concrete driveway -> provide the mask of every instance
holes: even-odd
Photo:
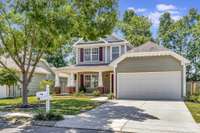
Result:
[[[183,101],[152,101],[130,100],[114,100],[88,112],[75,116],[67,116],[66,119],[55,124],[58,127],[76,128],[85,129],[108,130],[123,132],[150,133],[148,132],[155,133],[199,133],[200,131],[199,127],[194,121],[190,113],[185,105]]]

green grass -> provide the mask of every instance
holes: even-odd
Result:
[[[190,111],[193,117],[197,123],[200,123],[200,103],[189,102],[185,102],[186,105]]]
[[[22,98],[18,97],[19,98],[8,98],[0,99],[0,107],[3,106],[18,105],[22,103]],[[30,104],[37,104],[38,102],[37,98],[34,96],[30,96],[32,97],[28,97],[28,100]]]
[[[102,103],[100,103],[96,101],[91,100],[91,97],[85,96],[78,97],[70,96],[53,96],[51,102],[51,111],[60,113],[66,115],[75,115],[80,113],[86,111],[90,110],[101,104]],[[7,110],[3,107],[10,106],[14,106],[19,105],[22,103],[22,99],[20,98],[16,98],[14,99],[0,99],[0,110],[3,111],[19,111],[30,112],[30,111],[34,113],[35,112],[39,110],[39,108],[37,109],[27,109],[23,110],[20,108],[13,108],[9,110]],[[38,101],[36,97],[32,96],[33,97],[29,97],[29,104],[38,104],[42,102]]]

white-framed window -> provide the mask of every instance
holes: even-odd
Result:
[[[112,60],[113,60],[119,57],[119,46],[116,46],[112,47]]]
[[[90,87],[94,88],[98,87],[98,74],[93,74],[91,80],[92,80],[91,83],[92,86]]]
[[[86,61],[86,62],[91,60],[91,49],[90,48],[86,48],[85,50],[84,48],[84,61]]]
[[[86,88],[90,88],[91,84],[91,75],[84,75],[84,85]]]
[[[84,74],[84,86],[89,89],[91,88],[95,88],[98,87],[98,74]]]
[[[99,48],[85,48],[84,51],[84,60],[85,62],[98,61],[99,59]]]
[[[97,48],[92,48],[92,61],[98,61],[99,59],[99,49]]]

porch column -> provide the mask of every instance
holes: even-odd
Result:
[[[103,81],[102,76],[102,72],[100,70],[98,80],[98,89],[102,94],[105,93],[104,90]]]
[[[68,85],[66,86],[68,86],[66,91],[68,92],[66,93],[74,93],[76,88],[75,85],[74,77],[74,73],[72,72],[71,72],[69,77],[68,80]]]
[[[98,83],[98,87],[103,87],[103,81],[102,76],[102,72],[99,72],[99,76],[98,80],[99,78]]]
[[[74,74],[72,71],[70,75],[71,79],[71,87],[75,87]]]

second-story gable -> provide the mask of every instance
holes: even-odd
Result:
[[[109,63],[117,58],[128,51],[128,50],[132,48],[130,44],[125,40],[117,38],[118,37],[111,35],[113,36],[107,36],[106,38],[100,39],[97,41],[86,41],[80,40],[76,43],[74,45],[76,56],[76,64],[78,65],[97,64],[109,64]]]

